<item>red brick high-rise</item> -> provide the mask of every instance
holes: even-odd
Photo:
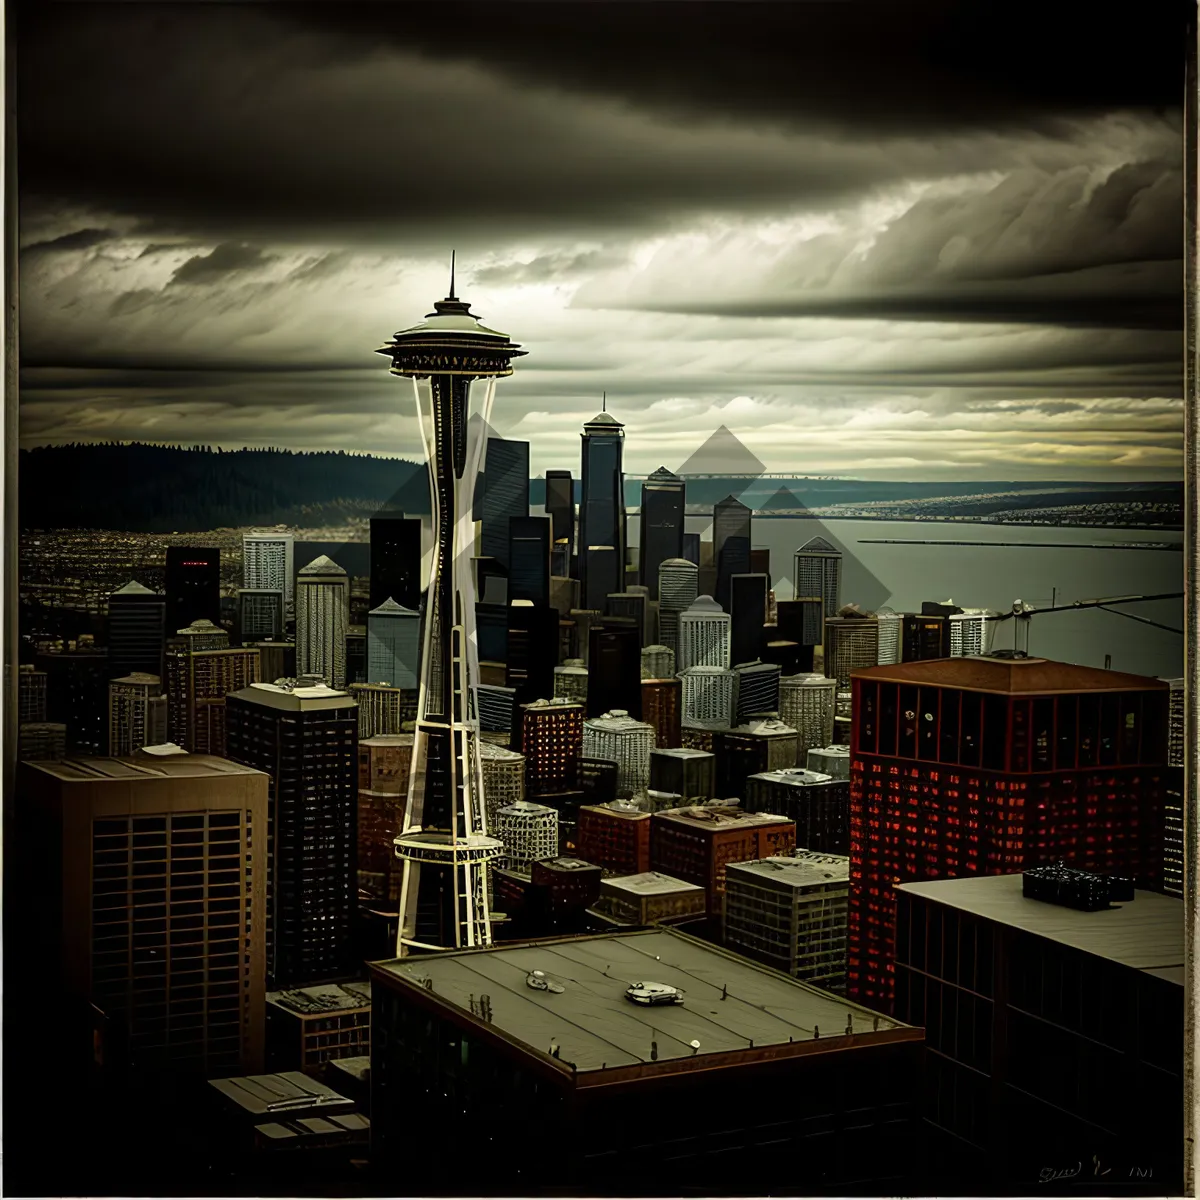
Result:
[[[972,875],[1006,874],[1060,859],[1080,868],[1131,875],[1156,888],[1161,870],[1162,769],[1166,752],[1167,683],[1156,679],[1030,658],[984,656],[915,662],[856,670],[852,677],[855,716],[851,745],[850,840],[849,990],[856,1000],[887,1011],[893,996],[895,884]]]

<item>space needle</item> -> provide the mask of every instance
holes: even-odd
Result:
[[[491,945],[491,923],[486,884],[487,865],[502,854],[502,843],[487,835],[474,689],[478,681],[474,583],[470,566],[474,548],[473,502],[475,483],[486,448],[486,431],[497,379],[512,374],[512,359],[526,354],[504,334],[485,327],[455,293],[453,259],[449,293],[422,322],[397,334],[377,352],[391,357],[391,373],[411,379],[431,483],[434,547],[426,595],[417,718],[407,805],[402,829],[395,839],[395,852],[402,863],[397,954]],[[473,421],[469,393],[474,381],[487,381],[483,399]]]

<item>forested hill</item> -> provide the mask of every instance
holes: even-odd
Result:
[[[321,525],[393,507],[415,513],[429,510],[429,492],[423,464],[340,452],[297,453],[275,449],[215,450],[211,448],[109,443],[63,445],[22,450],[19,457],[20,521],[22,528],[85,528],[153,532],[186,532],[261,524]]]

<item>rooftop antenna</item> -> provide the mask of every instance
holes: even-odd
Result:
[[[606,391],[602,393],[602,412],[606,412]]]
[[[455,260],[456,252],[452,250],[450,285],[448,299],[457,299],[455,292]]]

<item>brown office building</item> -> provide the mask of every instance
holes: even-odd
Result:
[[[710,917],[720,917],[725,887],[725,870],[728,863],[754,860],[789,854],[795,846],[795,824],[783,817],[764,813],[747,813],[728,808],[695,807],[664,811],[651,815],[650,869],[705,887],[707,895],[707,912]]]
[[[227,751],[226,726],[226,696],[260,681],[260,659],[258,650],[239,648],[212,649],[193,652],[185,648],[174,648],[167,653],[166,662],[169,736],[171,740],[189,752],[224,756]]]
[[[657,748],[678,748],[681,743],[681,697],[682,685],[680,679],[642,679],[642,719],[654,728]]]
[[[526,798],[533,800],[543,796],[572,791],[576,786],[576,764],[582,749],[584,709],[582,704],[540,700],[519,706],[515,713],[517,727],[512,749],[526,756]]]
[[[532,1195],[548,1186],[558,1194],[623,1195],[661,1179],[674,1195],[813,1194],[912,1195],[912,1162],[922,1033],[674,930],[652,929],[373,963],[372,1159],[385,1175],[402,1170],[411,1195],[429,1195],[446,1186],[445,1163],[464,1149],[456,1131],[486,1129],[488,1190],[503,1195]],[[666,988],[651,994],[669,1001],[649,1007],[630,994],[631,980]],[[534,969],[558,992],[525,984]]]
[[[358,743],[358,849],[357,880],[360,893],[366,893],[372,903],[397,902],[401,872],[395,854],[394,839],[400,831],[406,806],[414,738],[411,733],[372,737]]]
[[[156,759],[76,759],[19,766],[17,802],[23,864],[30,876],[18,893],[39,900],[27,907],[33,925],[32,954],[47,956],[32,973],[61,979],[65,994],[94,1004],[133,1067],[168,1067],[215,1075],[262,1069],[267,868],[267,776],[219,758],[179,754]]]
[[[605,804],[580,807],[575,845],[580,857],[603,868],[606,874],[619,876],[642,874],[649,870],[650,856],[650,814],[625,799]]]

